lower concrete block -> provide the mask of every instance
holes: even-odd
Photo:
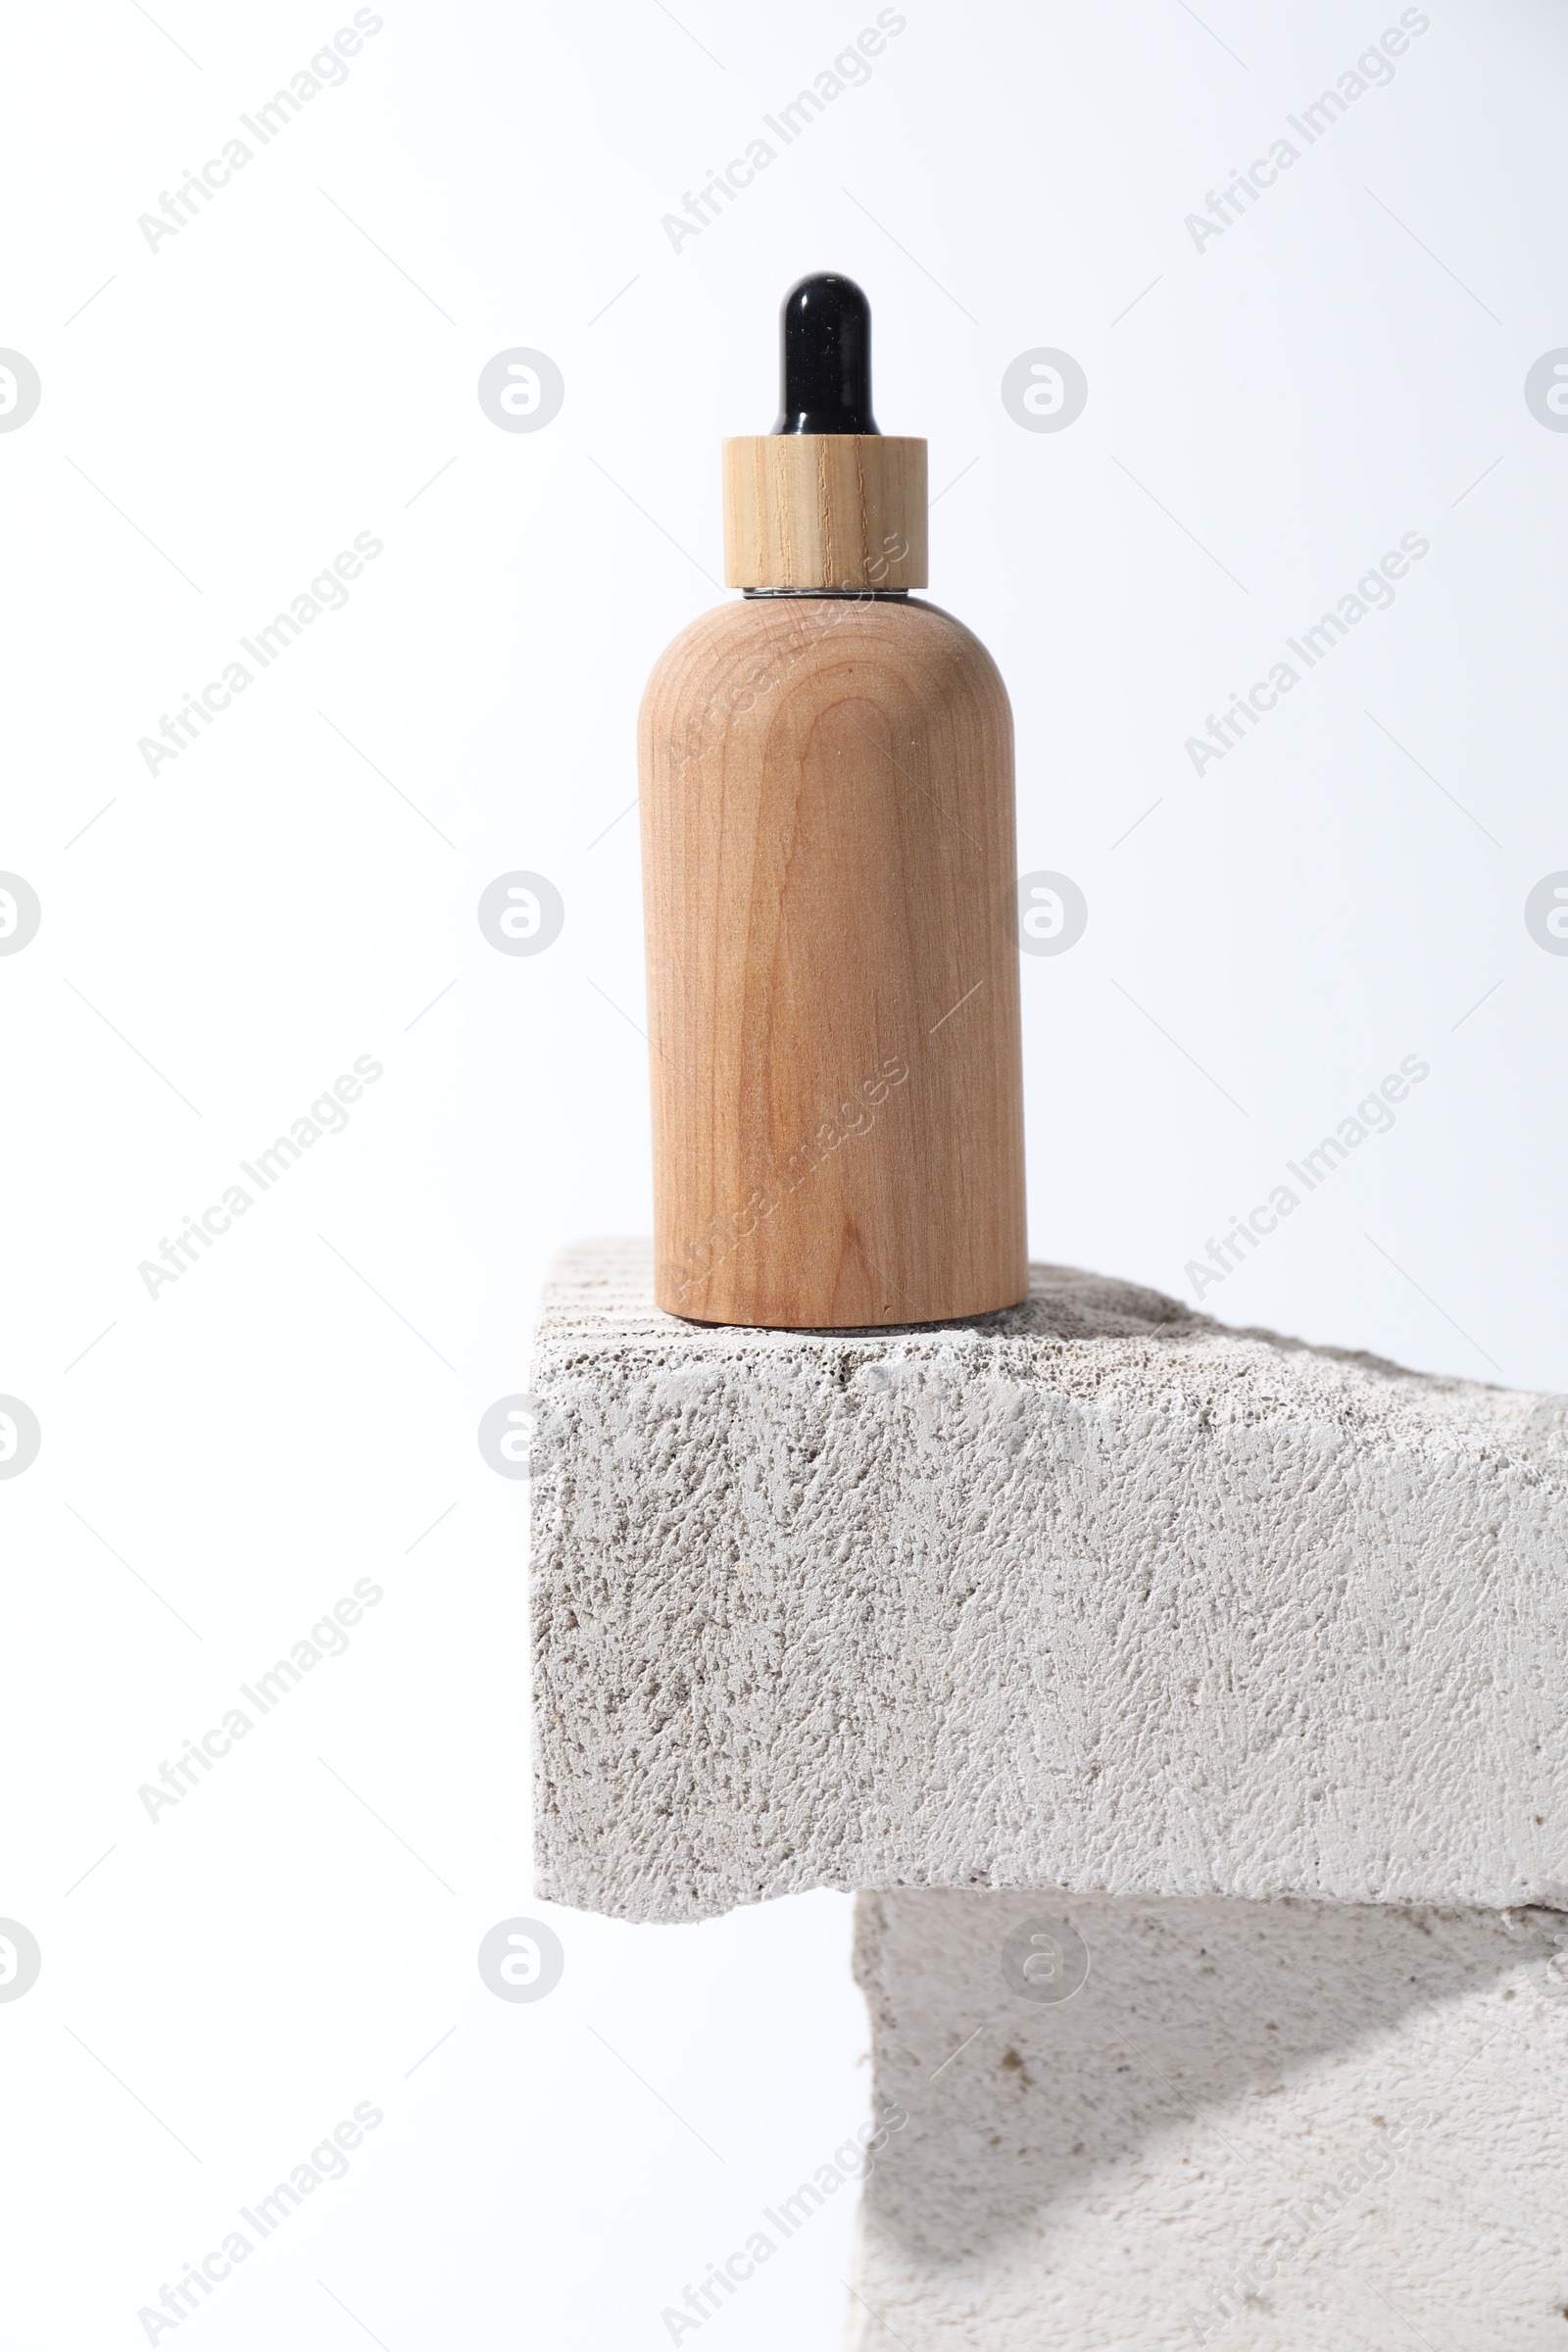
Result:
[[[906,2118],[877,2146],[860,2212],[848,2338],[849,2352],[1156,2352],[1202,2344],[1244,2352],[1561,2352],[1568,2343],[1568,1915],[1282,1901],[1123,1899],[1038,1893],[881,1892],[858,1897],[857,1969],[872,2013],[875,2112]]]

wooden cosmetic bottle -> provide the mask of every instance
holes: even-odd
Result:
[[[1011,715],[992,658],[957,620],[907,593],[927,583],[926,443],[881,435],[870,412],[869,305],[848,278],[819,274],[794,286],[782,307],[782,414],[771,434],[723,443],[725,578],[746,595],[693,621],[659,659],[640,708],[639,760],[653,1110],[657,1303],[699,1322],[794,1328],[858,1328],[963,1318],[1018,1302],[1027,1295]]]

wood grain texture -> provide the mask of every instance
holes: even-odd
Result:
[[[701,1321],[806,1328],[850,1328],[957,1318],[1016,1303],[1027,1293],[1011,716],[1002,677],[980,642],[938,607],[913,602],[805,598],[738,601],[700,617],[661,657],[642,702],[639,752],[653,1102],[657,1298],[663,1309]]]
[[[927,583],[927,445],[923,439],[873,435],[782,435],[729,438],[721,445],[725,581],[731,587],[911,589]]]

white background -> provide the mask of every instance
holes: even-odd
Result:
[[[555,1912],[566,1976],[538,2005],[498,2002],[473,1964],[485,1929],[529,1910],[522,1487],[492,1475],[473,1439],[483,1408],[525,1386],[529,1316],[555,1247],[650,1226],[632,719],[657,652],[719,592],[718,438],[772,422],[778,298],[808,269],[847,270],[872,297],[879,422],[931,441],[932,586],[997,654],[1018,717],[1020,863],[1075,877],[1091,921],[1070,955],[1023,960],[1032,1252],[1193,1295],[1183,1268],[1408,1054],[1431,1079],[1204,1306],[1217,1313],[1521,1387],[1564,1388],[1564,959],[1527,936],[1526,892],[1568,859],[1560,732],[1567,443],[1526,411],[1526,368],[1568,338],[1567,26],[1551,0],[1432,0],[1430,29],[1239,223],[1199,251],[1183,221],[1399,17],[1397,7],[1130,0],[1096,8],[911,4],[875,67],[678,254],[660,221],[852,41],[875,9],[637,0],[582,12],[393,1],[351,68],[156,252],[136,225],[351,18],[347,7],[103,1],[13,20],[0,154],[10,237],[1,338],[41,372],[38,414],[0,441],[8,693],[1,861],[40,894],[39,935],[0,966],[9,1117],[2,1389],[39,1415],[39,1458],[0,1490],[1,1907],[42,1944],[40,1981],[0,2014],[6,2349],[141,2344],[137,2315],[363,2100],[385,2116],[352,2160],[171,2335],[213,2347],[659,2346],[661,2314],[866,2111],[865,2017],[847,1974],[849,1902],[823,1894],[694,1930],[639,1929]],[[1408,531],[1432,553],[1243,746],[1196,777],[1183,742]],[[349,1642],[182,1799],[151,1822],[136,1791],[364,1577],[383,1591]],[[384,1065],[351,1116],[156,1299],[136,1269],[362,1054]],[[363,531],[384,554],[190,749],[150,776],[136,745]],[[831,2207],[708,2328],[735,2347],[836,2341],[851,2216]],[[474,397],[480,367],[512,345],[544,349],[565,375],[563,413],[538,434],[498,431]],[[555,880],[566,927],[539,957],[499,956],[476,927],[479,891],[512,867]],[[1001,406],[1003,368],[1042,344],[1080,359],[1090,404],[1066,432],[1025,433]]]

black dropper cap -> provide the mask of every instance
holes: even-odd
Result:
[[[870,405],[870,309],[866,296],[855,282],[842,275],[825,271],[803,278],[788,292],[781,309],[781,412],[772,434],[879,434]]]

